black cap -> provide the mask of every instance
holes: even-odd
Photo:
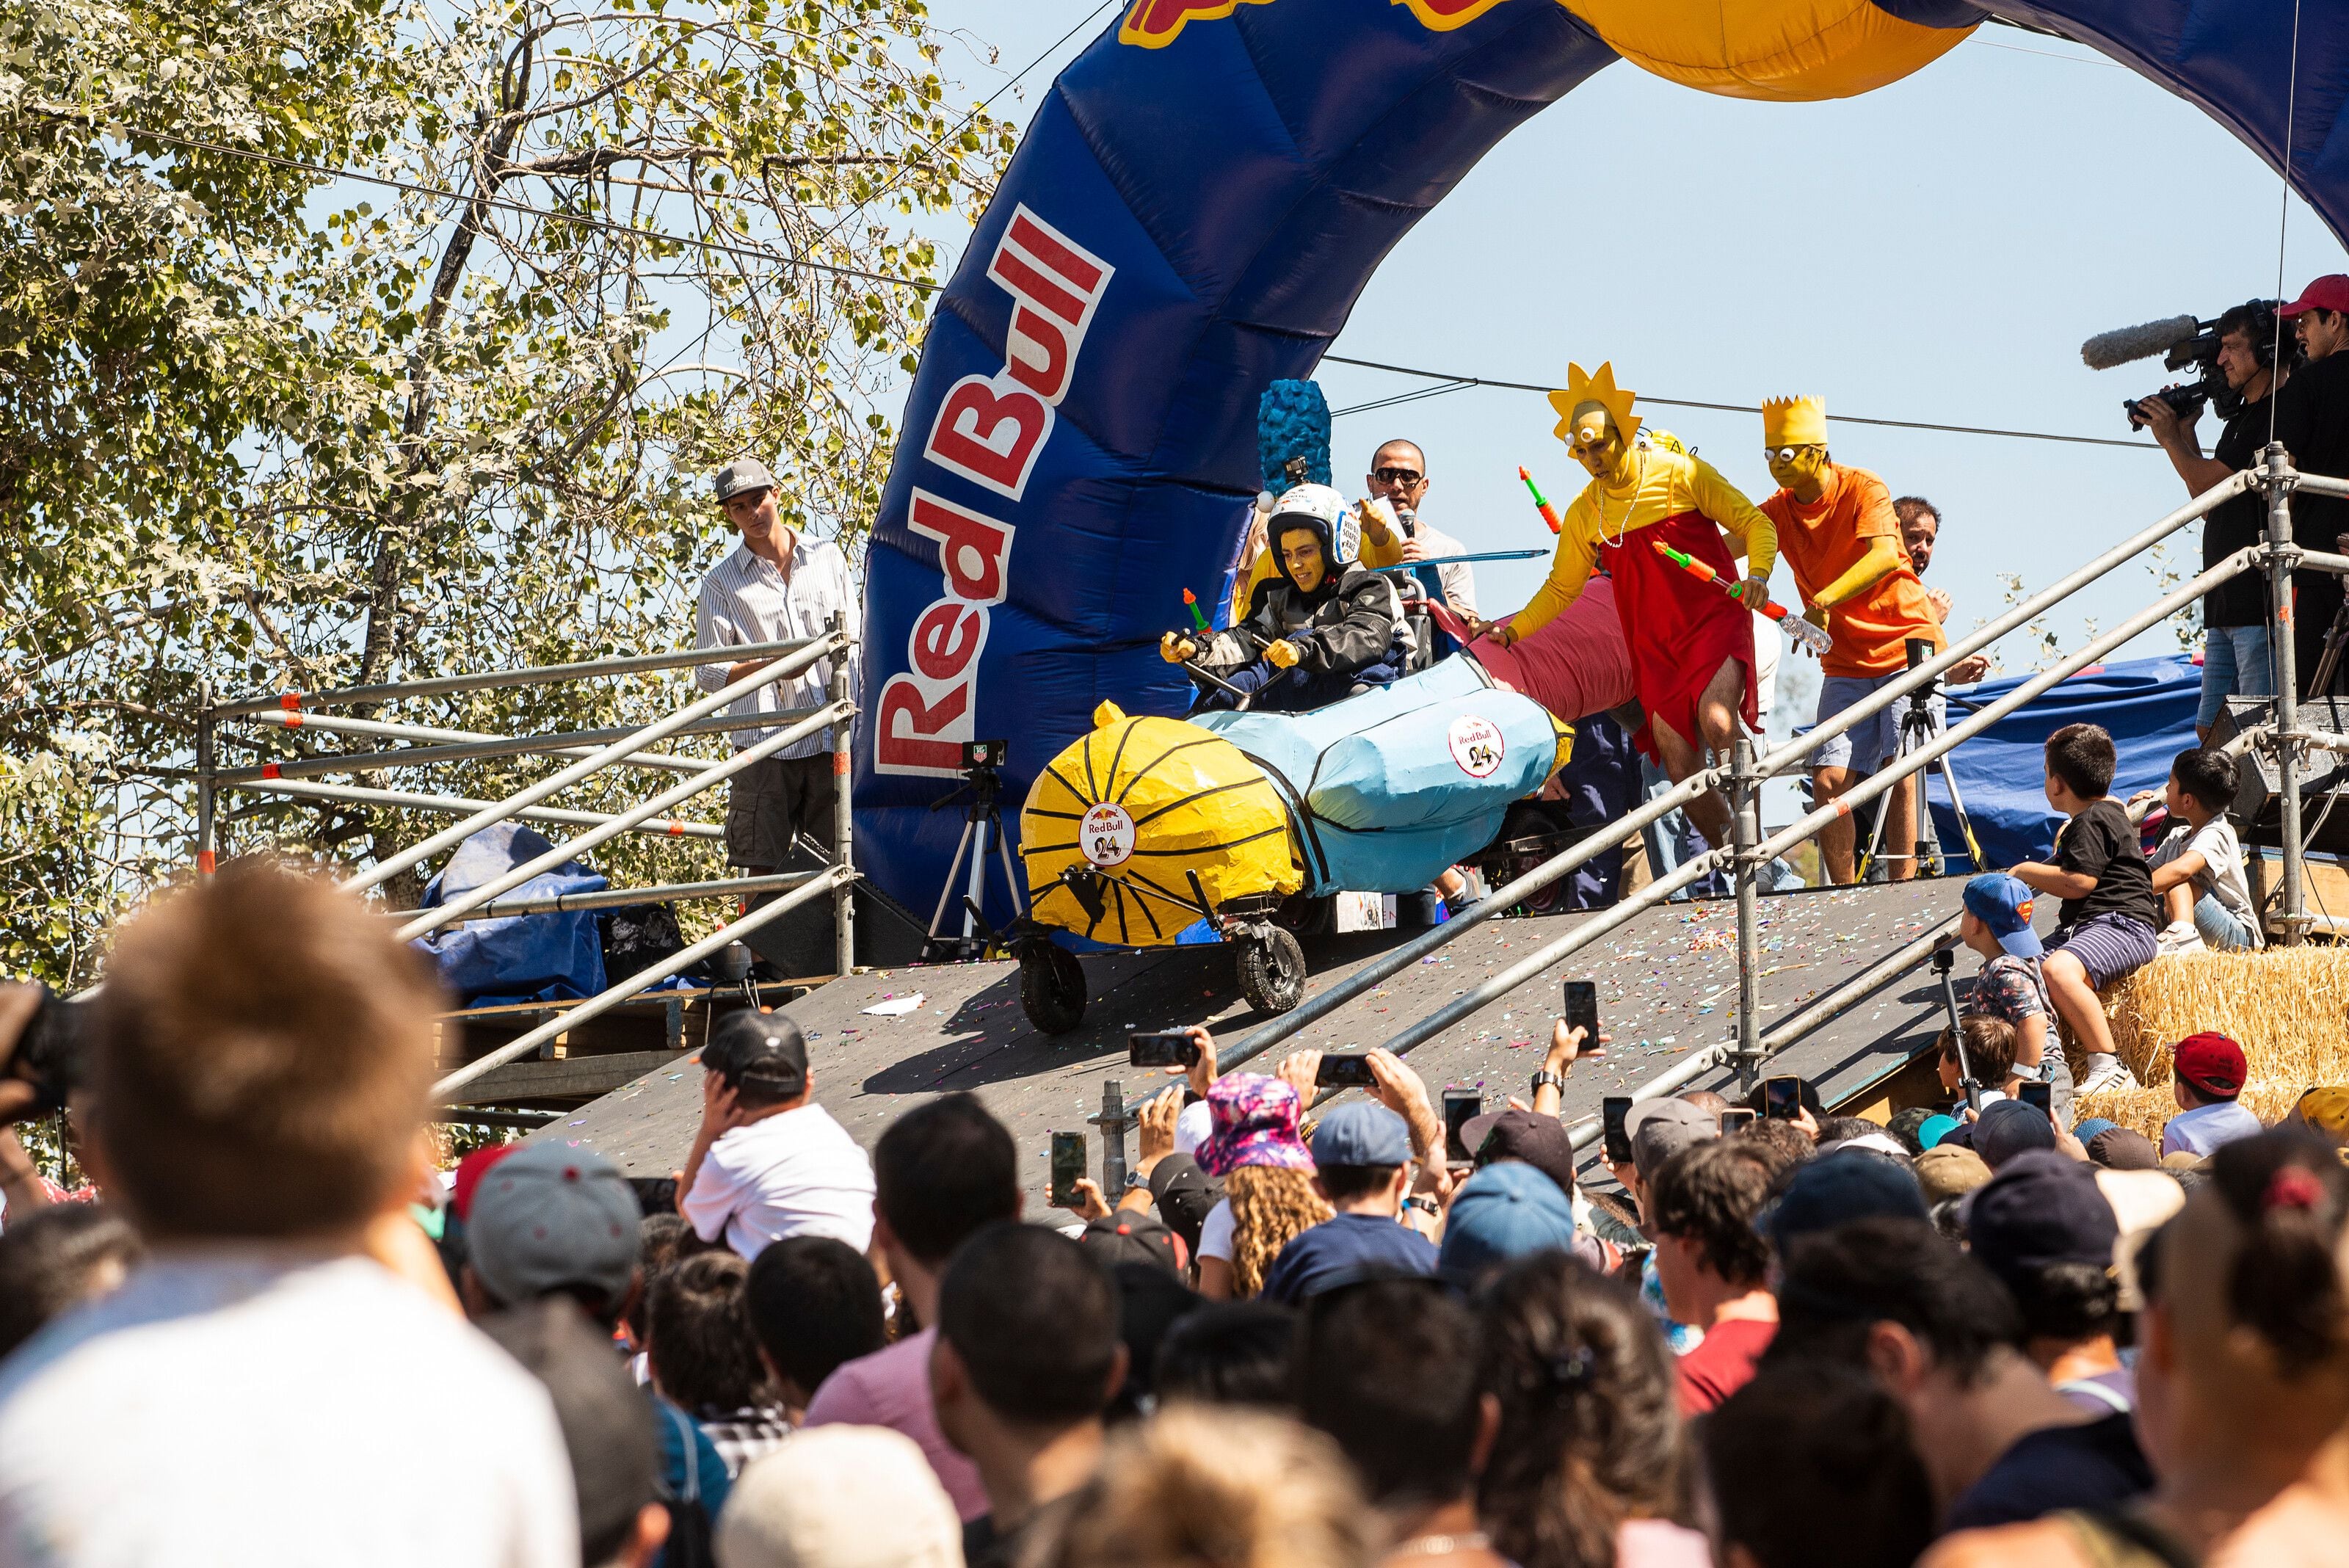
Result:
[[[1149,1186],[1160,1215],[1184,1241],[1191,1254],[1195,1258],[1204,1220],[1223,1196],[1222,1184],[1207,1177],[1191,1154],[1173,1154],[1161,1158],[1150,1172]]]
[[[1080,1238],[1081,1244],[1105,1267],[1123,1262],[1144,1262],[1159,1268],[1171,1276],[1178,1272],[1176,1234],[1162,1219],[1144,1210],[1121,1209],[1089,1221]]]
[[[1860,1218],[1885,1217],[1927,1220],[1930,1218],[1915,1174],[1905,1160],[1868,1148],[1846,1148],[1810,1161],[1796,1168],[1782,1195],[1757,1217],[1756,1228],[1782,1255],[1795,1238],[1830,1230]]]
[[[2028,1277],[2051,1265],[2078,1262],[2108,1269],[2114,1262],[2119,1222],[2095,1179],[2095,1168],[2053,1150],[2029,1150],[2012,1156],[1972,1197],[1967,1214],[1967,1236],[1970,1252],[2004,1282]]]
[[[780,1099],[791,1099],[805,1090],[808,1080],[808,1056],[805,1040],[797,1025],[785,1015],[746,1009],[731,1014],[715,1028],[700,1056],[704,1067],[718,1072],[728,1086],[739,1089],[746,1085]]]
[[[1575,1155],[1569,1136],[1557,1117],[1514,1108],[1478,1116],[1463,1125],[1462,1140],[1479,1168],[1498,1160],[1516,1159],[1531,1165],[1547,1175],[1565,1192],[1572,1193],[1575,1184]]]

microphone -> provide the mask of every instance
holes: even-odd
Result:
[[[2143,358],[2164,355],[2178,344],[2197,335],[2200,325],[2195,317],[2187,315],[2105,332],[2090,337],[2081,347],[2082,360],[2092,369],[2106,369]]]

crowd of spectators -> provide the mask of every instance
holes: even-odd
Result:
[[[1619,1159],[1584,1174],[1559,1107],[1586,1038],[1560,1021],[1528,1094],[1448,1135],[1425,1085],[1402,1059],[1371,1053],[1375,1088],[1316,1107],[1319,1055],[1300,1052],[1270,1074],[1218,1071],[1214,1037],[1147,1109],[1132,1186],[1027,1213],[1015,1137],[971,1096],[940,1096],[895,1119],[867,1157],[812,1099],[807,1044],[781,1014],[738,1014],[703,1053],[705,1121],[676,1184],[638,1182],[560,1136],[476,1151],[443,1180],[424,1136],[437,994],[415,959],[346,893],[277,863],[247,860],[157,899],[119,933],[73,1112],[100,1201],[8,1216],[0,1264],[0,1564],[383,1563],[483,1565],[1405,1564],[1758,1567],[2330,1561],[2349,1523],[2348,1091],[2316,1089],[2274,1129],[2237,1110],[2241,1050],[2213,1034],[2178,1044],[2178,1147],[2047,1111],[2021,1097],[2016,1028],[1987,1013],[1964,1021],[1947,1054],[1978,1096],[1877,1122],[1829,1115],[1807,1085],[1737,1107],[1705,1091],[1639,1103]],[[1996,903],[1969,921],[1991,966],[2004,957]]]

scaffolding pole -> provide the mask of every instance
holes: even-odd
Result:
[[[702,664],[726,664],[750,659],[791,656],[822,639],[796,639],[760,644],[709,647],[550,666],[522,668],[312,692],[288,691],[222,704],[216,711],[224,720],[272,710],[302,711],[345,706],[371,705],[391,701],[477,691],[553,683],[611,675],[649,672]]]
[[[830,891],[835,881],[854,874],[841,867],[830,867],[817,874],[799,888],[751,910],[709,936],[549,1020],[506,1044],[443,1076],[431,1087],[435,1103],[443,1103],[458,1089],[498,1067],[529,1055],[554,1038],[586,1023],[665,980],[698,963],[732,942],[808,901]]]
[[[220,786],[243,793],[259,793],[400,809],[449,813],[479,813],[492,810],[504,803],[472,798],[290,780],[264,780]],[[721,826],[655,816],[634,825],[627,830],[649,836],[723,840],[724,831]],[[613,815],[559,807],[524,806],[509,814],[516,819],[594,827],[617,820]]]
[[[797,651],[780,659],[598,751],[498,804],[380,862],[343,884],[348,890],[363,892],[458,844],[483,827],[502,820],[670,735],[686,725],[804,669],[839,646],[831,635],[796,644]]]

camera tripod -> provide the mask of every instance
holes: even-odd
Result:
[[[1894,763],[1932,743],[1937,732],[1929,701],[1939,682],[1930,682],[1910,694],[1901,711]],[[1938,771],[1947,788],[1973,868],[1981,871],[1985,864],[1947,753],[1943,753],[1929,765]],[[1912,853],[1920,875],[1929,863],[1939,861],[1940,846],[1933,830],[1920,775],[1917,775],[1918,837]],[[1891,809],[1882,798],[1857,870],[1858,881],[1865,883],[1875,862]],[[1883,857],[1888,859],[1912,858],[1896,854]]]
[[[924,961],[958,961],[984,957],[992,933],[978,934],[987,927],[981,912],[990,835],[999,857],[1007,888],[1016,917],[1026,914],[1021,885],[1002,825],[1000,802],[1003,785],[999,771],[1007,745],[1000,741],[965,744],[965,784],[931,805],[932,812],[966,799],[966,821],[957,849],[945,873],[940,897],[928,927],[923,954]],[[967,854],[969,857],[959,937],[941,936],[941,929]]]

